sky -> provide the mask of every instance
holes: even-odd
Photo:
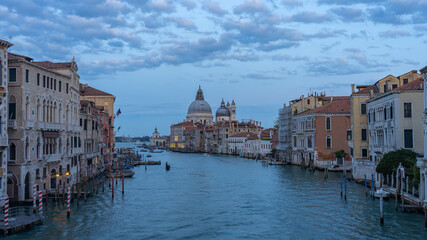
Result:
[[[121,110],[121,115],[116,119],[115,127],[120,129],[117,135],[134,136],[150,135],[156,126],[162,135],[169,135],[170,126],[185,119],[189,104],[195,99],[197,88],[201,86],[214,114],[222,100],[236,102],[238,120],[249,119],[261,121],[263,127],[271,127],[278,114],[278,109],[291,100],[315,91],[324,92],[328,95],[350,95],[352,84],[371,84],[390,74],[397,76],[412,70],[418,70],[427,65],[427,0],[315,0],[311,1],[291,0],[238,0],[234,1],[196,0],[69,0],[65,1],[43,0],[0,0],[0,38],[15,44],[9,51],[31,57],[37,61],[47,60],[57,62],[70,61],[74,55],[79,69],[80,81],[116,96],[115,108]]]

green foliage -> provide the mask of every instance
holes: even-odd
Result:
[[[334,152],[336,158],[344,158],[348,155],[347,154],[345,151],[341,149],[341,150]]]
[[[277,151],[278,150],[274,148],[271,150],[272,156],[275,156]]]
[[[413,168],[416,164],[416,157],[419,155],[411,150],[401,149],[400,150],[392,151],[385,154],[384,155],[382,159],[379,163],[376,168],[376,171],[385,175],[396,173],[396,172],[400,162],[405,169],[405,175],[410,177],[410,178],[414,176],[413,172]]]
[[[277,119],[273,122],[274,126],[273,127],[277,130],[279,130],[279,120]]]
[[[418,168],[415,164],[412,168],[413,178],[411,185],[415,186],[415,188],[417,188],[420,182],[420,168]]]

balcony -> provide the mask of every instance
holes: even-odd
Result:
[[[84,153],[83,158],[88,159],[90,159],[94,157],[98,156],[99,153],[97,152],[90,152],[85,154]]]
[[[81,132],[82,131],[82,127],[78,125],[67,125],[67,131],[77,132]]]
[[[57,162],[61,161],[61,154],[51,154],[49,155],[43,155],[43,161],[50,162]]]
[[[8,147],[8,137],[0,136],[0,147]]]
[[[29,129],[35,128],[34,127],[34,121],[32,121],[28,120],[27,122],[26,120],[26,128]]]
[[[8,128],[17,129],[17,123],[16,119],[10,119],[12,120],[8,120]]]
[[[49,130],[58,131],[65,130],[65,124],[53,122],[38,122],[38,127],[43,130]]]

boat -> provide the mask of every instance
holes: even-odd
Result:
[[[145,144],[142,142],[138,141],[134,144],[138,146],[142,146]]]
[[[140,149],[141,152],[148,152],[148,150],[146,149]]]
[[[203,156],[208,157],[210,156],[208,153],[204,153]]]
[[[169,171],[171,167],[167,161],[166,164],[166,171]]]
[[[163,153],[163,150],[159,149],[153,149],[149,151],[152,153]]]
[[[147,157],[152,157],[152,155],[151,154],[147,154]]]

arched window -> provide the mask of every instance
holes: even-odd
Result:
[[[24,152],[25,156],[25,159],[28,160],[29,160],[29,139],[27,136],[25,143],[25,154]]]
[[[37,142],[36,153],[37,159],[40,159],[40,138],[37,138]]]
[[[12,142],[9,148],[9,159],[12,161],[16,161],[16,145],[13,143]]]
[[[331,130],[331,118],[330,117],[326,117],[326,130]]]

